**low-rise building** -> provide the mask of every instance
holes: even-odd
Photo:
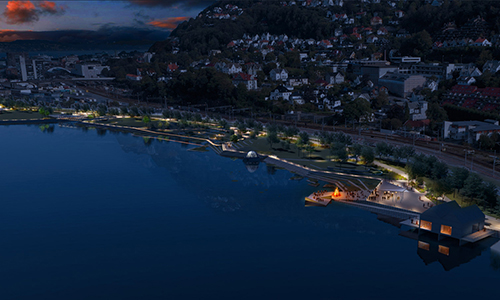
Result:
[[[274,81],[286,81],[288,78],[288,72],[286,69],[282,69],[278,68],[270,71],[270,79]]]
[[[126,77],[126,79],[133,81],[140,81],[142,80],[142,76],[140,76],[133,74],[127,74]]]
[[[290,86],[297,86],[306,85],[310,82],[309,81],[307,77],[289,77],[287,83]]]
[[[409,108],[410,120],[415,121],[423,120],[427,119],[426,113],[428,106],[428,105],[427,101],[415,101],[413,102],[409,102],[408,106]]]
[[[257,81],[253,75],[251,75],[244,73],[239,73],[235,75],[234,76],[232,80],[233,85],[237,86],[241,83],[244,84],[248,91],[249,90],[256,90],[257,88]]]
[[[339,84],[344,82],[344,76],[339,72],[335,73],[327,73],[326,76],[326,82],[328,82],[330,84]]]
[[[90,63],[88,64],[76,64],[74,67],[71,72],[76,75],[81,76],[85,78],[99,78],[99,77],[104,69],[110,70],[109,66],[103,66],[99,64],[96,64]]]
[[[390,93],[394,94],[401,97],[407,97],[414,89],[419,87],[423,87],[426,81],[425,77],[421,75],[413,75],[403,74],[396,72],[386,74],[378,80],[378,84],[387,87]]]
[[[270,96],[270,100],[277,100],[281,99],[289,101],[292,93],[293,92],[283,86],[278,86],[277,88],[272,91],[271,92]]]
[[[419,225],[420,230],[428,231],[437,234],[439,240],[443,237],[450,237],[461,240],[465,237],[479,231],[483,230],[485,222],[485,214],[475,205],[462,208],[455,201],[451,201],[432,207],[421,214]]]
[[[499,122],[494,120],[486,120],[484,121],[459,121],[455,122],[445,121],[444,124],[444,128],[443,137],[455,140],[459,140],[466,141],[470,143],[478,141],[482,134],[489,135],[495,132],[500,133],[500,129]]]

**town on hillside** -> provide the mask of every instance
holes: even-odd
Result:
[[[173,108],[223,115],[230,118],[265,118],[297,125],[338,126],[357,131],[371,130],[419,141],[442,140],[491,152],[499,151],[500,133],[500,53],[499,24],[496,17],[500,4],[481,2],[474,6],[456,1],[423,0],[403,1],[368,0],[356,1],[328,0],[297,0],[293,1],[219,1],[200,12],[198,16],[180,24],[166,41],[157,42],[146,52],[139,51],[55,56],[22,52],[8,52],[0,62],[0,93],[4,106],[33,106],[95,112],[100,115],[127,113],[141,115]]]

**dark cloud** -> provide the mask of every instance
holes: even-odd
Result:
[[[15,24],[32,23],[38,21],[41,15],[60,15],[65,12],[65,8],[62,6],[58,6],[53,2],[49,1],[45,1],[35,2],[36,6],[32,1],[8,1],[5,9],[3,15],[6,23],[11,24]]]
[[[152,20],[152,18],[144,12],[144,10],[137,11],[139,12],[134,13],[134,18],[133,20],[135,25],[140,26],[145,26],[147,25],[146,22]]]
[[[204,7],[208,6],[217,1],[211,0],[127,0],[133,4],[138,5],[153,7],[161,6],[164,7],[174,7],[186,9]]]

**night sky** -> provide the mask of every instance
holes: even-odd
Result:
[[[134,39],[163,40],[180,23],[196,15],[214,1],[210,0],[169,0],[87,1],[74,1],[0,1],[0,42],[8,42],[16,40],[41,39],[62,42],[72,42],[77,40],[110,39],[114,40],[127,39]]]

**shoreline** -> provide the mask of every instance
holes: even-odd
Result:
[[[129,126],[95,123],[88,122],[87,120],[73,120],[57,119],[12,120],[6,120],[0,121],[0,125],[20,125],[43,124],[72,123],[82,126],[100,128],[131,133],[152,138],[169,137],[174,137],[191,140],[203,141],[199,143],[193,143],[171,139],[168,141],[190,144],[196,146],[207,146],[220,156],[241,159],[245,158],[246,152],[239,151],[235,149],[228,149],[224,143],[216,143],[209,138],[192,137],[169,133],[155,131],[143,128],[137,128]],[[382,182],[384,179],[371,176],[333,172],[334,171],[319,170],[303,166],[278,157],[274,155],[260,155],[261,162],[282,168],[293,174],[298,174],[303,177],[318,180],[339,186],[339,180],[345,180],[362,191],[367,191],[369,194],[374,190],[367,187],[360,178],[375,180]],[[398,207],[385,204],[372,202],[367,199],[360,201],[351,201],[340,199],[335,199],[334,201],[369,211],[378,215],[383,215],[393,217],[395,214],[400,216],[403,210],[405,216],[420,216],[421,212]],[[352,182],[353,180],[357,183]]]

